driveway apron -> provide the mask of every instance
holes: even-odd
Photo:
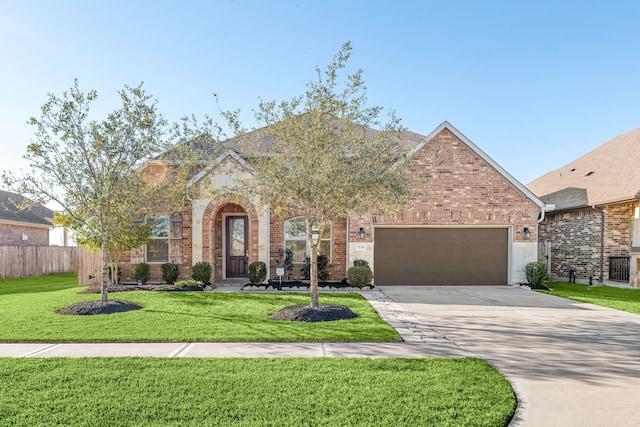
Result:
[[[385,295],[419,318],[447,341],[467,355],[487,360],[510,380],[518,394],[519,408],[511,426],[640,426],[640,316],[576,302],[515,287],[463,286],[424,287],[394,286],[379,288]]]

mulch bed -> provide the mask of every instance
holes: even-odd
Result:
[[[319,322],[340,320],[358,317],[359,316],[346,306],[338,305],[321,304],[319,308],[315,309],[307,305],[303,305],[289,306],[284,308],[270,316],[270,319],[275,320],[295,321],[304,322]]]
[[[79,315],[110,314],[113,313],[123,312],[142,309],[143,307],[135,303],[124,300],[109,300],[105,302],[99,301],[85,301],[77,303],[57,311],[58,314]]]
[[[143,285],[131,284],[117,284],[119,285],[108,286],[108,293],[118,292],[141,291],[139,290],[150,291],[179,292],[182,291],[203,291],[204,287],[195,285],[191,286],[176,286],[169,284],[147,284]],[[96,286],[94,287],[90,287],[79,293],[88,294],[92,294],[101,293],[101,286]]]

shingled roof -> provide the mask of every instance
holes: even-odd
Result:
[[[539,197],[551,203],[557,203],[556,209],[564,209],[582,206],[594,206],[627,201],[640,198],[640,128],[621,135],[602,145],[562,167],[548,173],[538,178],[526,186]],[[582,193],[576,190],[586,190],[586,199]]]
[[[0,190],[0,221],[8,221],[15,222],[48,226],[53,225],[45,218],[53,218],[53,211],[43,206],[38,205],[34,206],[29,209],[21,209],[17,206],[22,203],[26,198],[15,193]]]

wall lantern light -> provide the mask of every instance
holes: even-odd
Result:
[[[526,240],[530,240],[531,232],[529,228],[528,227],[524,227],[524,231],[523,229],[524,235],[524,239]]]
[[[359,233],[360,239],[364,239],[365,233],[364,227],[361,226],[359,229]]]

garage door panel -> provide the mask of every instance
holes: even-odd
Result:
[[[507,283],[508,256],[508,229],[504,228],[376,228],[374,257],[375,279],[377,285],[491,285]]]

